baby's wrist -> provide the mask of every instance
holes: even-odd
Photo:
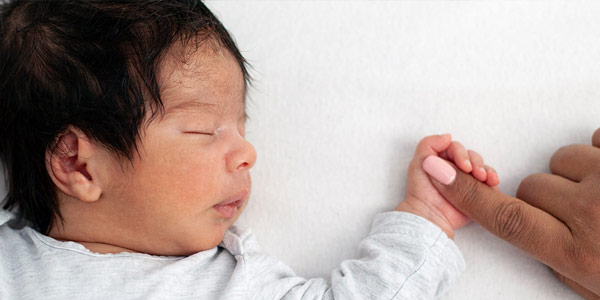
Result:
[[[407,198],[397,206],[395,210],[400,211],[411,213],[421,217],[431,222],[437,226],[443,231],[444,231],[449,238],[453,240],[454,234],[454,229],[447,220],[442,214],[437,212],[426,204],[420,201]]]

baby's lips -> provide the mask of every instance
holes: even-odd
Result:
[[[434,155],[429,155],[423,162],[422,166],[424,171],[438,181],[444,185],[448,185],[453,182],[456,177],[456,170],[450,165],[446,161],[439,157]]]

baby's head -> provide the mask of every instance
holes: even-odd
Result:
[[[57,239],[81,242],[101,252],[113,252],[118,249],[164,255],[185,255],[212,248],[220,242],[226,229],[235,221],[246,205],[250,188],[249,170],[255,162],[257,152],[244,138],[246,85],[248,80],[244,59],[224,27],[200,1],[17,1],[1,7],[0,22],[0,151],[7,173],[7,209],[17,208],[18,214],[39,231]]]

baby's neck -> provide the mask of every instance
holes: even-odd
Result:
[[[126,252],[131,253],[137,253],[136,251],[129,249],[113,245],[101,243],[91,242],[72,241],[80,244],[84,246],[84,247],[92,252],[102,254],[114,254]],[[65,241],[67,240],[63,240],[61,241]]]

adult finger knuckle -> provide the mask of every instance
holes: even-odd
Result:
[[[495,231],[498,236],[499,237],[508,241],[514,241],[523,238],[524,231],[527,225],[527,221],[525,213],[525,208],[523,204],[518,202],[508,202],[500,205],[495,209],[493,219],[494,217]]]

